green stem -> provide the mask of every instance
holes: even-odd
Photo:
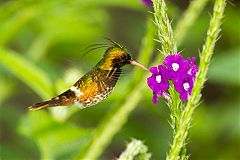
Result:
[[[182,17],[178,22],[175,29],[175,38],[177,42],[178,46],[182,43],[183,40],[186,35],[187,32],[192,25],[193,23],[199,15],[205,6],[207,4],[208,0],[192,0],[188,8],[184,13]]]
[[[158,30],[158,40],[162,46],[162,53],[165,57],[166,56],[170,54],[174,54],[177,53],[177,49],[176,44],[174,39],[173,34],[172,28],[166,11],[167,11],[166,5],[164,1],[165,0],[153,0],[154,16],[154,22]]]
[[[92,139],[87,148],[87,149],[83,156],[81,151],[75,158],[78,159],[89,159],[93,160],[98,158],[103,151],[110,142],[115,134],[117,133],[126,122],[129,115],[137,106],[143,95],[141,91],[144,89],[145,85],[145,80],[148,73],[146,73],[137,78],[138,80],[139,81],[135,83],[138,85],[133,86],[131,91],[129,92],[128,96],[124,96],[124,100],[119,94],[121,102],[118,103],[121,105],[116,106],[116,110],[110,111],[100,124],[98,128],[96,129]],[[153,40],[154,38],[154,31],[152,31],[156,28],[151,24],[151,18],[149,18],[148,22],[148,26],[146,35],[143,41],[143,46],[142,50],[140,53],[144,53],[142,51],[146,51],[145,52],[146,56],[151,57],[154,46]],[[144,65],[148,64],[148,60],[144,59],[143,60],[143,55],[140,55],[140,62],[142,59]],[[129,84],[133,84],[132,82],[136,80],[134,79],[133,78]],[[129,97],[131,97],[130,101]]]
[[[173,33],[171,25],[167,15],[167,9],[164,0],[154,0],[153,3],[155,22],[155,23],[158,29],[158,41],[161,43],[162,47],[162,52],[164,56],[166,56],[170,54],[175,54],[177,53],[177,49],[175,40],[173,36]],[[181,102],[179,96],[177,92],[174,88],[174,87],[172,83],[169,91],[171,99],[168,101],[168,105],[170,110],[171,126],[173,130],[173,136],[175,136],[175,134],[178,130],[178,125],[181,113]],[[186,156],[183,153],[182,157]]]
[[[173,143],[171,146],[171,148],[167,157],[167,160],[175,160],[179,159],[179,155],[182,148],[185,144],[185,142],[188,132],[188,130],[190,127],[191,120],[194,110],[199,102],[201,95],[201,90],[203,86],[206,79],[206,76],[215,45],[216,42],[220,31],[220,26],[222,22],[223,15],[226,4],[225,0],[216,0],[214,7],[213,16],[210,22],[210,25],[207,33],[207,37],[200,56],[200,69],[197,75],[194,87],[192,92],[192,96],[189,99],[185,109],[183,111],[181,115],[181,117],[179,121],[178,128],[179,128],[174,137]]]
[[[23,56],[22,55],[8,49],[6,49],[2,47],[0,47],[0,65],[5,66],[6,70],[13,74],[14,76],[21,80],[28,86],[34,90],[39,96],[45,99],[49,98],[53,95],[53,91],[52,82],[48,77],[46,73],[40,68]]]

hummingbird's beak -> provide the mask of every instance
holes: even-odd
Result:
[[[140,64],[133,60],[130,60],[130,64],[135,65],[133,66],[137,66],[143,69],[144,70],[149,71],[146,67]]]

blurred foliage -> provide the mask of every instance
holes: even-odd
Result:
[[[69,1],[65,0],[41,1],[22,0],[0,2],[0,101],[1,139],[0,159],[68,159],[83,151],[90,139],[93,129],[97,127],[99,123],[109,110],[112,110],[120,95],[126,97],[125,90],[132,90],[131,86],[126,86],[129,77],[134,78],[132,67],[124,67],[125,75],[119,82],[109,98],[93,107],[81,110],[75,106],[67,107],[59,107],[48,110],[33,112],[28,112],[27,107],[34,103],[48,98],[67,89],[80,77],[95,65],[103,54],[104,50],[100,49],[90,53],[83,57],[84,48],[94,43],[105,43],[103,37],[110,37],[126,46],[136,59],[146,27],[146,20],[149,15],[148,10],[137,0],[118,0],[114,1],[110,0],[77,0]],[[240,97],[239,93],[240,87],[240,50],[239,46],[240,42],[239,24],[240,4],[233,1],[234,5],[228,5],[226,9],[221,38],[218,42],[208,76],[209,80],[203,91],[203,101],[194,114],[193,126],[190,130],[190,140],[187,147],[192,159],[239,159],[240,155],[238,151],[240,144]],[[137,108],[132,113],[127,122],[114,138],[110,145],[102,154],[101,159],[112,159],[119,156],[124,149],[124,144],[133,137],[144,141],[152,155],[152,159],[163,159],[166,155],[171,137],[171,130],[168,123],[169,117],[169,111],[163,101],[155,107],[151,101],[151,93],[145,85],[146,91]],[[209,9],[213,5],[209,3],[203,11],[200,16],[190,29],[179,49],[185,54],[197,57],[204,40],[209,21]],[[174,19],[175,23],[186,8],[188,1],[182,1],[181,4],[169,2],[170,14]],[[151,57],[145,57],[147,62]]]
[[[119,160],[135,160],[133,159],[140,160],[146,160],[150,159],[151,155],[152,154],[148,153],[148,148],[142,143],[143,142],[135,139],[132,139],[130,143],[128,143],[127,147],[123,153],[122,153],[118,159]]]

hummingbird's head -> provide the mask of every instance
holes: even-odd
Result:
[[[121,67],[127,64],[132,64],[132,65],[141,67],[143,69],[148,71],[148,69],[142,65],[133,60],[131,56],[126,49],[122,46],[116,43],[115,44],[107,49],[104,55],[102,60],[101,61],[104,68],[108,68],[109,69],[117,67]]]

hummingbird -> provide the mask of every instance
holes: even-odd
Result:
[[[61,106],[67,106],[75,104],[77,107],[84,108],[92,106],[100,102],[106,98],[112,91],[116,84],[122,72],[122,67],[128,64],[142,68],[144,70],[148,71],[148,69],[142,65],[133,60],[131,56],[125,48],[119,44],[114,41],[110,41],[112,42],[111,46],[107,48],[101,60],[87,73],[80,78],[71,88],[64,92],[56,96],[49,100],[37,103],[29,107],[30,110],[38,110],[50,107]]]

